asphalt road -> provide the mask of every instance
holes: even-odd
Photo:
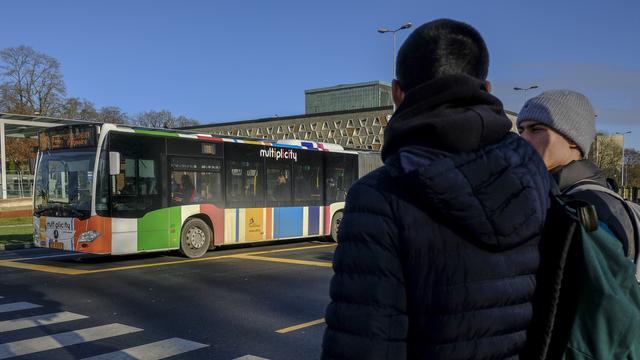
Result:
[[[216,250],[195,261],[180,257],[175,253],[168,253],[115,257],[80,256],[44,249],[30,249],[0,252],[0,358],[39,359],[158,359],[162,358],[181,359],[318,359],[324,326],[322,320],[328,297],[329,282],[332,272],[330,265],[335,245],[323,242],[304,242],[255,247]]]

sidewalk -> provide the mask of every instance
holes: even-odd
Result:
[[[12,199],[0,200],[0,218],[7,218],[27,216],[31,216],[32,214],[33,200],[30,198],[22,198],[18,199]]]

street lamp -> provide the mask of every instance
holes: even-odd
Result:
[[[392,33],[393,35],[393,62],[392,66],[393,66],[392,78],[395,78],[396,76],[396,33],[401,30],[410,28],[413,24],[410,22],[406,23],[395,30],[390,30],[383,27],[378,29],[377,31],[382,34],[387,33]]]
[[[622,133],[620,132],[616,132],[616,134],[621,135],[622,135],[622,153],[621,180],[621,187],[624,193],[625,179],[625,158],[624,139],[624,135],[629,134],[633,131],[627,131]]]
[[[538,88],[538,85],[532,85],[526,88],[514,87],[513,89],[516,91],[523,91],[524,93],[524,101],[525,103],[527,98],[526,95],[527,91],[529,90]]]

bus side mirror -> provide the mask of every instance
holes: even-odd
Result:
[[[120,174],[120,153],[118,152],[109,152],[109,171],[110,175],[116,175]]]

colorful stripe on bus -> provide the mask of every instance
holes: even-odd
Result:
[[[108,254],[127,254],[140,252],[176,249],[180,247],[181,230],[187,219],[193,216],[200,217],[213,226],[213,245],[217,245],[270,240],[330,235],[331,219],[332,214],[343,207],[345,203],[337,203],[329,206],[221,209],[211,204],[200,204],[180,206],[152,211],[141,218],[135,219],[113,218],[93,216],[85,220],[41,216],[34,219],[35,235],[34,240],[38,246],[81,252]],[[90,231],[94,231],[102,235],[90,242],[79,242],[80,235]]]

